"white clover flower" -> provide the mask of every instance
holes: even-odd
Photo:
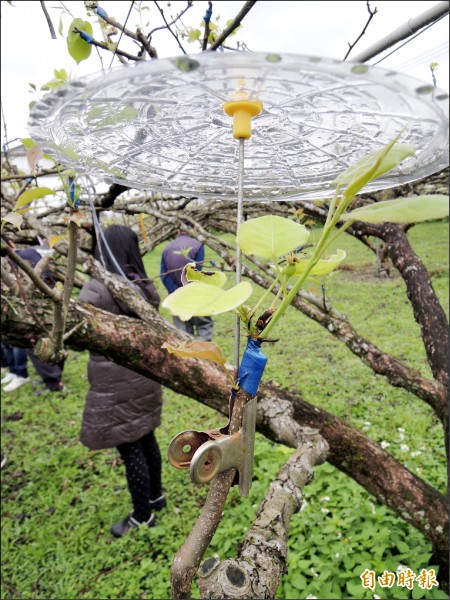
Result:
[[[399,436],[399,441],[403,441],[405,438],[404,434],[402,432]]]
[[[317,600],[317,597],[311,594],[308,594],[306,597],[307,600]]]
[[[408,571],[408,567],[400,563],[396,570],[398,572],[404,572]]]
[[[312,567],[311,566],[310,571],[314,577],[319,577],[319,575],[315,569],[313,568],[315,567]]]
[[[331,511],[327,508],[321,508],[321,512],[325,514],[329,513]]]
[[[406,432],[404,431],[406,430],[402,427],[398,427],[397,430],[398,431],[402,433]]]
[[[340,557],[340,553],[336,553],[335,556],[337,558],[339,558]]]
[[[402,452],[409,452],[410,449],[408,445],[404,444],[401,444],[400,448]]]
[[[383,440],[382,442],[381,440],[380,446],[384,449],[390,446],[390,443]]]
[[[324,496],[318,500],[323,501],[329,501],[330,499],[330,497],[328,496]]]
[[[342,535],[341,531],[340,533],[339,531],[336,535],[336,539],[341,539]]]
[[[415,451],[411,452],[411,457],[414,458],[422,454],[423,453],[419,450],[420,451]]]

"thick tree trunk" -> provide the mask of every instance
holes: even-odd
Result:
[[[381,228],[381,235],[387,246],[387,251],[395,266],[405,281],[407,288],[407,294],[413,308],[415,318],[420,327],[429,364],[435,378],[448,388],[449,380],[448,368],[449,362],[449,343],[448,323],[445,313],[437,298],[426,269],[421,260],[415,255],[408,241],[406,233],[402,227],[394,224],[385,223]]]
[[[449,339],[448,322],[445,312],[438,299],[425,266],[412,250],[403,227],[392,223],[386,223],[378,225],[361,224],[357,222],[354,227],[360,227],[385,241],[387,253],[405,282],[407,295],[412,306],[415,319],[420,327],[428,362],[437,384],[441,386],[443,390],[436,398],[434,407],[443,424],[445,433],[447,457],[449,457],[449,433],[448,410],[449,374],[448,370],[449,360]]]
[[[295,438],[282,416],[294,406],[295,420],[301,425],[318,429],[330,446],[329,461],[357,481],[382,503],[389,506],[400,516],[421,531],[439,553],[441,561],[448,566],[448,509],[446,498],[408,470],[370,439],[325,411],[302,400],[297,396],[273,385],[262,384],[258,396],[258,429],[274,440],[296,448]],[[114,317],[109,313],[72,300],[68,317],[68,329],[78,326],[67,341],[68,345],[77,350],[88,349],[107,356],[116,362],[146,375],[179,393],[194,398],[228,415],[229,390],[225,375],[212,363],[195,359],[181,359],[167,353],[161,346],[166,341],[175,344],[187,338],[152,309],[147,311],[147,323],[124,316]],[[7,302],[2,306],[2,338],[15,345],[32,346],[43,333],[42,324],[50,325],[52,318],[51,303],[46,299],[40,299],[37,293],[33,299],[35,312],[41,324],[35,324],[22,298],[14,297],[14,311]]]

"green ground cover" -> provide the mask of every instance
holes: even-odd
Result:
[[[138,531],[116,541],[109,532],[110,525],[125,516],[130,508],[123,468],[115,450],[89,452],[77,439],[87,386],[87,353],[71,352],[63,376],[69,392],[64,397],[34,396],[31,383],[2,397],[2,447],[9,459],[2,471],[2,598],[70,599],[75,598],[170,598],[169,570],[172,559],[195,521],[208,489],[192,485],[187,472],[175,470],[164,459],[163,478],[168,507],[160,513],[155,529]],[[438,588],[425,592],[416,585],[411,593],[406,587],[363,589],[360,576],[367,567],[380,575],[385,571],[396,572],[402,564],[417,573],[428,567],[432,549],[423,536],[385,507],[380,506],[361,487],[327,464],[317,468],[314,481],[305,488],[306,507],[293,518],[290,540],[289,569],[277,593],[277,598],[447,598]],[[362,364],[339,341],[292,308],[276,330],[281,342],[266,350],[269,360],[263,380],[273,380],[361,429],[434,487],[446,492],[446,472],[442,428],[428,406],[408,393],[392,387]],[[388,280],[375,278],[375,256],[348,235],[337,244],[347,251],[346,268],[327,279],[325,291],[330,303],[349,317],[355,328],[372,342],[429,376],[429,369],[402,279],[396,276]],[[222,559],[235,555],[236,546],[250,524],[271,480],[293,450],[274,444],[257,433],[253,485],[248,498],[241,498],[234,487],[227,500],[224,519],[206,555],[218,554]],[[164,458],[171,438],[184,429],[202,429],[224,425],[227,419],[204,406],[164,388],[163,423],[156,433]],[[414,249],[433,274],[432,282],[444,306],[448,307],[448,222],[417,225],[409,233]],[[232,314],[215,317],[216,339],[231,363],[234,321]],[[161,246],[145,258],[148,275],[158,275]],[[155,279],[163,298],[166,294],[159,280]],[[207,259],[217,258],[207,249]]]

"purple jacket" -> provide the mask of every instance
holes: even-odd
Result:
[[[165,247],[162,254],[160,271],[161,279],[168,292],[172,293],[181,286],[181,275],[183,267],[190,262],[203,262],[205,254],[204,245],[196,239],[189,237],[187,234],[183,233]],[[196,267],[201,270],[201,264]]]

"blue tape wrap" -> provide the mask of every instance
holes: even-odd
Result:
[[[94,42],[94,38],[87,33],[83,31],[80,31],[79,34],[82,39],[88,43],[91,44]]]
[[[101,7],[97,7],[96,10],[97,15],[103,19],[106,19],[108,15],[107,15],[106,11],[102,8]]]
[[[256,395],[268,358],[268,357],[261,352],[261,342],[253,339],[248,339],[247,347],[243,355],[238,375],[239,382],[239,386],[251,395]]]
[[[76,190],[75,185],[75,179],[72,177],[68,177],[69,199],[69,205],[75,209],[79,208],[80,202],[80,198],[79,198],[75,200],[75,194]]]
[[[75,185],[74,178],[70,177],[68,177],[69,196],[70,198],[71,203],[73,204],[75,199]]]
[[[205,22],[205,23],[209,23],[211,19],[212,15],[212,8],[208,8],[203,18]]]

